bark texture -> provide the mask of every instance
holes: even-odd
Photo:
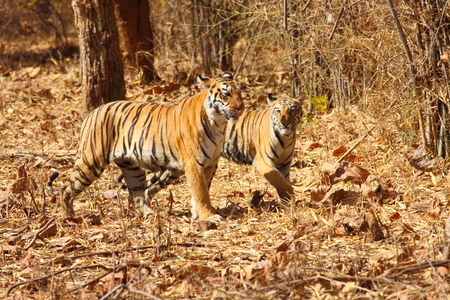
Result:
[[[105,103],[125,98],[125,87],[122,58],[119,45],[118,31],[114,14],[112,0],[72,0],[72,6],[74,10],[75,22],[79,38],[80,48],[80,70],[83,98],[83,109],[87,112]]]
[[[115,15],[120,36],[120,46],[124,59],[124,65],[142,70],[142,79],[148,82],[156,79],[153,63],[154,61],[154,52],[153,35],[150,20],[150,9],[148,0],[114,0],[114,7]]]

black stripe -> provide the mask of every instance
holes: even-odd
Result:
[[[148,136],[149,135],[151,126],[152,126],[154,113],[153,113],[158,107],[159,109],[159,105],[153,104],[152,107],[148,113],[146,120],[144,123],[143,127],[145,131],[145,140],[147,140]]]
[[[121,113],[123,113],[126,108],[134,103],[133,101],[121,101],[117,103],[122,104],[124,104],[121,110]]]
[[[195,156],[194,154],[193,156],[194,158],[197,163],[198,164],[202,167],[204,167],[203,163],[199,162]]]
[[[200,114],[200,122],[204,130],[206,135],[209,138],[210,142],[211,140],[216,147],[217,145],[213,138],[213,135],[209,126],[208,122],[207,122],[209,119],[204,109],[203,108]]]
[[[151,153],[152,162],[157,161],[156,152],[156,139],[155,135],[153,135],[152,144],[152,148],[151,152],[152,154]]]
[[[168,130],[169,126],[166,126],[166,137],[168,140],[168,144],[169,152],[171,156],[174,161],[178,162],[178,160],[173,151],[172,146],[172,142],[174,142],[169,139],[169,135]],[[165,115],[166,121],[166,123],[168,119],[169,121],[169,113],[171,110],[170,111],[168,107]]]
[[[169,162],[169,159],[167,155],[166,154],[164,143],[164,138],[163,131],[165,122],[160,122],[161,127],[160,128],[160,141],[162,148],[162,152],[164,159],[164,165],[166,165],[167,166]]]
[[[274,161],[274,157],[273,159],[269,154],[269,152],[268,154],[266,150],[264,151],[266,156],[266,157],[273,161]]]
[[[204,149],[202,145],[203,144],[199,144],[201,150],[205,156],[209,159],[210,159],[210,157],[206,151]]]
[[[285,146],[283,141],[282,140],[282,136],[281,138],[280,133],[276,130],[274,130],[275,132],[276,137],[279,143],[284,150],[285,148]]]

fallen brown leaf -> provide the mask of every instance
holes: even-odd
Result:
[[[324,163],[322,166],[322,171],[328,175],[330,179],[330,184],[332,185],[342,181],[346,182],[350,181],[359,184],[363,183],[367,178],[371,174],[367,170],[352,163],[348,162],[343,162],[339,163]]]
[[[316,142],[311,141],[308,141],[304,142],[298,143],[298,148],[299,148],[304,151],[311,151],[322,146],[321,144]]]

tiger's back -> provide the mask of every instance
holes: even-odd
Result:
[[[236,123],[228,125],[225,140],[222,149],[222,156],[239,164],[253,164],[277,190],[279,197],[283,199],[289,199],[293,193],[293,189],[289,181],[289,174],[295,146],[297,126],[300,122],[302,115],[301,102],[291,99],[278,99],[272,94],[268,94],[269,107],[267,109],[255,111],[246,111]]]

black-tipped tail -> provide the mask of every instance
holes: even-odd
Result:
[[[59,175],[59,173],[57,172],[55,172],[50,175],[50,176],[47,183],[47,189],[54,195],[59,195],[59,192],[54,190],[52,186],[53,182]]]
[[[128,188],[122,181],[124,177],[123,174],[120,174],[117,179],[118,183],[118,186],[123,190],[128,190]]]

